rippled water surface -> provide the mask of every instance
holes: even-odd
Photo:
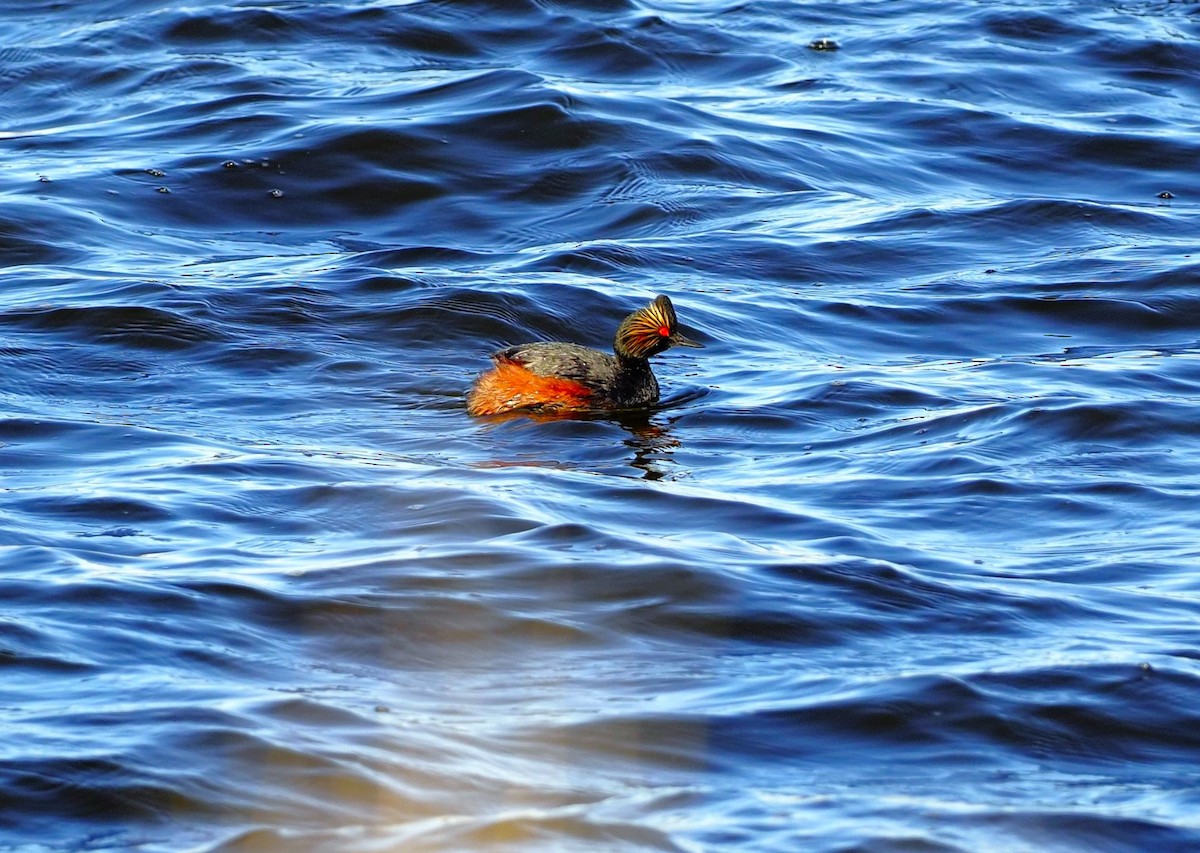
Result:
[[[36,851],[1183,851],[1200,849],[1200,401],[1200,6],[1186,2],[570,2],[566,0],[199,3],[10,0],[0,25],[0,849]],[[607,349],[620,318],[658,292],[673,297],[686,333],[707,345],[655,359],[664,399],[653,411],[616,417],[471,419],[463,396],[493,349],[529,340],[567,340]]]

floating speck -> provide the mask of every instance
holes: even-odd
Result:
[[[238,163],[233,160],[227,160],[222,163],[222,167],[228,169],[238,168]]]
[[[273,189],[269,191],[268,195],[273,198],[282,198],[284,195],[283,191],[278,189]]]
[[[38,175],[38,181],[42,183],[49,183],[52,181],[48,177],[43,175]]]
[[[815,39],[809,43],[809,48],[813,50],[822,51],[835,51],[840,49],[840,45],[833,39],[823,37]]]
[[[165,171],[155,168],[148,168],[144,170],[147,174],[153,177],[160,178],[165,177]]]
[[[1169,191],[1163,190],[1165,191],[1159,192],[1157,197],[1161,199],[1172,199],[1175,197],[1174,194]]]
[[[984,271],[985,276],[986,275],[991,275],[996,274],[997,270],[993,268],[989,268]]]
[[[168,194],[172,191],[168,187],[164,186],[156,187],[156,192],[163,194]]]

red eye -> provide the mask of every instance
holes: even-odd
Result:
[[[667,326],[661,326],[658,330],[658,335],[665,337],[669,337],[670,331]]]

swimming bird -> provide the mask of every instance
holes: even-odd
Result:
[[[612,410],[639,408],[652,405],[659,400],[659,386],[648,359],[674,346],[703,347],[680,332],[674,307],[667,296],[659,295],[650,303],[627,316],[616,330],[613,355],[573,343],[543,342],[515,345],[492,354],[493,368],[478,377],[467,397],[467,411],[476,416],[523,410],[545,412]]]

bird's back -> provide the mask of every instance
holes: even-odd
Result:
[[[569,379],[600,391],[610,389],[615,381],[619,370],[618,360],[612,355],[576,344],[559,342],[540,342],[516,345],[495,353],[492,358],[499,363],[506,362],[519,365],[539,376]]]

